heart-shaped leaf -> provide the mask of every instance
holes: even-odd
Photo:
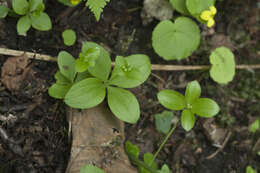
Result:
[[[115,66],[110,79],[109,80],[109,84],[112,85],[116,85],[123,88],[132,88],[137,86],[141,84],[147,79],[150,74],[151,70],[151,66],[149,58],[145,55],[139,54],[135,54],[137,55],[133,55],[123,58],[125,57],[118,56],[116,57],[116,61]]]
[[[175,9],[180,13],[184,15],[189,15],[189,12],[186,6],[186,0],[170,0],[170,2],[174,9]]]
[[[203,117],[207,118],[215,116],[219,111],[220,110],[218,105],[214,100],[207,98],[200,98],[196,100],[192,105],[192,107],[191,112],[200,116]]]
[[[215,81],[221,84],[226,84],[231,81],[233,80],[235,73],[235,62],[233,53],[227,48],[225,47],[221,47],[216,49],[211,53],[210,58],[210,62],[212,65],[211,69],[210,70],[210,75],[214,81]]]
[[[193,113],[189,110],[184,110],[182,111],[181,120],[181,124],[183,128],[187,131],[189,131],[194,127],[195,121],[195,117]]]
[[[83,80],[73,85],[65,97],[65,103],[71,107],[75,108],[86,109],[91,108],[99,104],[104,100],[106,91],[105,88],[105,87],[101,80],[100,80],[96,78],[89,78],[84,80]]]
[[[173,113],[169,111],[163,111],[163,112],[159,114],[155,114],[155,123],[157,131],[161,132],[162,133],[167,134],[171,128],[171,122],[173,118]]]
[[[185,106],[185,99],[183,95],[178,92],[177,92],[173,90],[169,90],[168,89],[160,91],[157,95],[159,102],[165,107],[169,109],[176,110],[182,110]]]
[[[166,60],[181,59],[186,58],[192,54],[192,52],[196,50],[200,42],[200,32],[199,28],[195,22],[190,19],[186,17],[178,17],[173,24],[170,20],[165,20],[159,23],[155,28],[152,35],[152,44],[154,49],[157,54]]]
[[[108,88],[108,95],[107,93],[108,104],[110,108],[110,109],[115,116],[121,120],[130,123],[136,123],[138,120],[140,116],[140,111],[139,104],[135,96],[129,91],[121,88],[109,87]]]

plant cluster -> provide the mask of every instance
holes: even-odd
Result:
[[[49,94],[53,97],[59,99],[63,99],[68,106],[81,109],[88,109],[98,105],[104,100],[107,94],[107,101],[110,108],[114,115],[121,120],[130,123],[136,123],[140,116],[140,109],[139,104],[135,96],[129,91],[123,88],[133,88],[143,83],[148,77],[151,71],[151,66],[149,58],[145,55],[140,54],[132,55],[127,57],[117,56],[116,59],[113,71],[111,73],[111,61],[108,52],[98,44],[91,42],[84,42],[79,57],[76,61],[72,55],[65,51],[61,51],[58,56],[58,62],[59,70],[55,75],[56,83],[49,88]]]
[[[18,17],[19,19],[17,23],[17,31],[19,35],[23,35],[26,36],[27,31],[32,27],[35,29],[42,31],[46,31],[51,29],[52,28],[52,24],[50,18],[47,13],[44,12],[45,6],[42,0],[28,0],[30,1],[24,0],[12,0],[12,9],[10,9],[4,6],[0,5],[0,18],[5,18],[8,14],[11,16]]]

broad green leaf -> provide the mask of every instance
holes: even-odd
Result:
[[[71,84],[64,85],[60,84],[56,84],[58,83],[54,84],[48,89],[48,92],[50,96],[55,98],[58,99],[63,99],[71,87]]]
[[[86,71],[88,69],[89,65],[85,62],[84,63],[83,59],[79,58],[77,59],[76,60],[76,64],[75,65],[76,71],[81,73],[82,72]]]
[[[101,103],[104,100],[106,91],[105,88],[105,87],[101,80],[94,78],[90,78],[83,80],[73,85],[65,97],[65,103],[71,107],[75,108],[86,109],[94,107]]]
[[[41,12],[38,17],[38,15],[32,15],[31,17],[32,23],[32,27],[38,30],[43,31],[47,31],[51,29],[52,27],[52,25],[50,17],[48,16],[49,15],[43,12]]]
[[[202,12],[206,10],[209,10],[209,7],[214,5],[214,0],[186,0],[186,6],[191,15],[200,20],[200,17],[199,17]]]
[[[159,173],[171,173],[171,172],[169,168],[166,164],[164,164],[161,169],[160,171],[159,169]]]
[[[232,81],[235,74],[235,62],[233,53],[227,48],[225,47],[221,47],[216,49],[211,53],[210,58],[210,62],[212,65],[211,69],[210,70],[210,75],[213,80],[221,84],[226,84],[231,81]]]
[[[74,83],[76,83],[88,78],[93,78],[93,77],[88,71],[84,71],[86,72],[78,73],[75,80],[74,79]]]
[[[167,60],[171,60],[175,59],[179,60],[185,58],[186,58],[191,55],[193,51],[194,51],[198,48],[200,41],[200,31],[198,26],[195,22],[190,19],[186,17],[178,17],[173,24],[170,20],[167,20],[161,21],[155,28],[152,34],[152,45],[156,53],[164,59]]]
[[[3,18],[5,18],[7,15],[9,11],[9,8],[6,7],[2,5],[0,5],[0,19]]]
[[[115,116],[121,120],[130,123],[136,123],[138,120],[140,116],[140,111],[139,104],[135,96],[129,91],[121,88],[109,87],[108,88],[107,93],[108,104],[110,108],[110,109]]]
[[[187,131],[189,131],[194,127],[195,121],[195,117],[193,113],[189,110],[184,110],[182,111],[181,120],[181,124],[183,128]]]
[[[246,169],[246,173],[256,173],[258,172],[251,167],[252,166],[247,166]]]
[[[138,146],[133,144],[129,141],[126,141],[125,147],[126,151],[126,152],[130,157],[131,158],[132,157],[138,159],[139,155],[139,150]]]
[[[75,60],[73,56],[65,51],[61,51],[58,55],[58,66],[61,73],[72,82],[73,82],[74,79],[76,74],[75,65]]]
[[[30,12],[32,12],[38,9],[40,5],[44,4],[43,3],[43,0],[29,0]]]
[[[20,15],[24,15],[28,12],[29,8],[29,4],[27,0],[12,0],[12,7],[15,12]]]
[[[151,153],[145,153],[144,156],[144,162],[152,168],[152,169],[157,170],[158,168],[158,167],[155,161],[152,162],[153,158],[153,154]],[[139,173],[149,173],[151,172],[147,170],[141,166],[138,166]]]
[[[94,66],[90,66],[88,67],[88,71],[94,76],[104,81],[107,80],[110,73],[111,67],[111,60],[109,54],[104,48],[97,44],[93,42],[84,42],[82,47],[82,51],[80,52],[85,52],[89,50],[91,48],[95,48],[97,47],[100,51],[99,56],[95,61],[95,62]]]
[[[71,46],[75,43],[76,39],[76,34],[74,30],[70,29],[66,29],[64,32],[63,30],[62,37],[65,45],[70,46]]]
[[[178,12],[183,14],[184,15],[189,15],[189,11],[187,9],[186,4],[186,0],[170,0],[170,2],[173,8],[177,10]]]
[[[55,74],[54,78],[56,79],[56,83],[62,85],[72,84],[70,83],[72,82],[63,75],[62,74],[60,71],[57,71]]]
[[[194,101],[200,97],[201,93],[201,89],[200,84],[196,81],[192,81],[191,83],[190,81],[186,87],[185,96],[186,105],[187,103],[186,107],[189,108],[189,107]]]
[[[139,54],[135,54],[137,55],[133,55],[123,58],[125,57],[117,56],[116,59],[115,66],[112,73],[111,77],[109,80],[109,84],[118,86],[124,88],[132,88],[137,86],[143,83],[149,76],[151,72],[151,66],[149,58],[145,55]]]
[[[191,112],[200,116],[203,117],[207,118],[215,116],[219,111],[219,107],[217,103],[213,100],[208,98],[200,98],[196,100],[192,105],[192,107]]]
[[[84,165],[82,168],[81,166],[80,173],[106,173],[104,171],[97,167],[92,165]]]
[[[169,109],[176,110],[182,110],[185,106],[185,99],[183,95],[178,92],[171,90],[166,89],[161,91],[157,94],[157,97],[160,103],[161,104],[165,107]]]
[[[259,131],[260,125],[260,119],[255,120],[251,125],[250,124],[249,131],[253,133],[257,132],[258,129]]]
[[[31,25],[31,21],[29,16],[27,14],[26,16],[22,16],[18,21],[17,26],[17,31],[19,35],[21,35],[26,36],[26,32],[30,29]]]
[[[169,111],[163,111],[162,113],[156,114],[155,115],[155,123],[157,131],[158,131],[162,133],[167,134],[171,128],[171,122],[173,118],[173,113]]]

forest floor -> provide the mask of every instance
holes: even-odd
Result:
[[[158,157],[158,164],[168,163],[173,173],[245,173],[246,166],[250,165],[260,172],[260,157],[256,154],[260,149],[260,133],[249,133],[249,125],[260,116],[260,70],[249,70],[237,70],[234,80],[227,85],[219,85],[211,79],[207,70],[197,71],[178,71],[174,72],[160,71],[153,71],[149,79],[143,85],[130,90],[135,93],[139,101],[141,109],[141,119],[134,125],[126,124],[126,139],[139,146],[141,154],[148,152],[155,152],[164,137],[156,131],[154,115],[165,110],[158,102],[156,95],[158,91],[165,88],[174,89],[184,94],[186,84],[190,81],[197,80],[202,86],[202,95],[214,99],[219,105],[222,111],[215,117],[207,120],[201,118],[197,119],[194,129],[187,133],[181,126],[177,128]],[[80,51],[82,41],[94,41],[105,47],[113,58],[117,55],[125,56],[136,53],[148,54],[153,64],[198,65],[209,65],[209,52],[217,47],[224,45],[232,50],[237,64],[260,64],[260,34],[259,30],[260,16],[260,3],[255,0],[217,0],[216,5],[218,12],[216,18],[216,26],[211,30],[200,24],[202,35],[200,47],[191,57],[181,61],[165,61],[156,54],[152,48],[151,39],[153,29],[159,21],[155,20],[144,27],[140,16],[144,0],[111,0],[104,10],[101,20],[97,23],[91,12],[82,5],[75,8],[66,16],[63,12],[68,8],[55,1],[47,1],[46,10],[53,22],[53,29],[47,32],[39,32],[31,28],[26,37],[17,35],[15,18],[7,18],[0,21],[0,47],[18,50],[47,54],[56,57],[61,50],[66,50],[76,57]],[[70,146],[71,142],[68,137],[68,124],[66,119],[65,106],[63,102],[50,97],[47,91],[49,86],[54,83],[54,75],[57,70],[57,64],[52,62],[33,60],[25,65],[33,71],[21,84],[15,91],[11,91],[0,82],[0,128],[8,135],[8,139],[0,135],[0,173],[61,173],[65,172],[70,155]],[[77,41],[75,45],[67,48],[62,42],[61,33],[66,29],[74,29],[77,34]],[[9,57],[0,55],[0,70]],[[220,147],[221,150],[209,158],[212,153],[216,152]],[[174,17],[178,16],[178,12],[174,12]],[[179,112],[173,112],[179,118]]]

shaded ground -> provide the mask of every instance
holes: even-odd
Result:
[[[248,126],[260,113],[260,71],[245,70],[237,71],[235,79],[228,86],[220,86],[211,80],[207,71],[172,72],[154,72],[145,84],[134,89],[141,105],[142,113],[141,120],[135,125],[127,125],[126,131],[127,139],[139,146],[142,153],[147,152],[154,152],[159,146],[162,136],[156,132],[153,115],[164,110],[157,102],[156,93],[163,88],[170,88],[183,92],[187,82],[194,80],[198,80],[202,86],[203,96],[210,97],[217,101],[221,108],[221,113],[209,122],[199,118],[195,127],[190,133],[186,133],[181,127],[177,129],[158,158],[159,163],[167,163],[175,173],[239,173],[245,172],[245,167],[249,164],[260,171],[260,157],[252,150],[260,146],[256,144],[259,137],[259,133],[253,135],[248,132]],[[127,55],[135,53],[144,53],[150,56],[152,63],[169,64],[188,64],[193,65],[208,64],[208,57],[210,49],[223,45],[230,47],[236,56],[237,64],[260,64],[259,6],[256,1],[242,0],[217,1],[218,14],[216,20],[217,25],[214,30],[208,30],[201,25],[202,39],[200,48],[188,59],[179,62],[175,61],[167,62],[155,55],[151,45],[151,31],[158,22],[155,20],[147,26],[143,26],[140,16],[142,5],[142,0],[128,0],[122,1],[112,0],[104,10],[103,19],[97,24],[91,13],[82,6],[77,7],[67,16],[62,13],[67,8],[53,1],[47,1],[47,11],[53,22],[53,30],[46,32],[39,32],[31,29],[27,37],[16,36],[16,19],[9,18],[0,21],[0,46],[18,50],[31,51],[56,56],[60,50],[67,50],[75,56],[79,53],[82,41],[91,40],[102,44],[113,55]],[[0,84],[0,126],[14,143],[6,140],[1,136],[0,141],[0,171],[16,173],[27,172],[31,173],[38,172],[53,172],[57,173],[65,171],[69,157],[70,145],[67,133],[67,126],[63,103],[49,97],[46,90],[54,81],[53,76],[57,69],[56,64],[42,61],[32,61],[30,64],[35,74],[25,80],[17,92],[11,92]],[[217,142],[221,145],[224,141],[215,141],[209,134],[209,128],[225,130],[218,136],[226,136],[229,131],[231,135],[223,150],[210,159],[205,158],[217,150]],[[77,33],[78,39],[76,44],[72,47],[66,47],[62,42],[60,34],[66,28],[73,28]],[[0,67],[7,60],[6,56],[0,55]],[[128,41],[135,29],[135,33],[132,43]],[[174,114],[179,115],[179,111]]]

